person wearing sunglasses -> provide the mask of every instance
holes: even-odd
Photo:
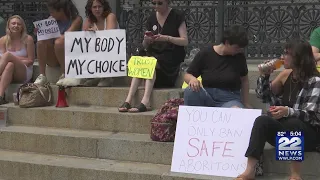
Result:
[[[128,111],[133,113],[138,112],[143,112],[149,110],[147,107],[149,104],[151,93],[153,88],[174,88],[178,75],[179,75],[180,65],[183,62],[186,55],[185,48],[188,44],[187,29],[183,13],[170,7],[169,8],[170,0],[152,0],[151,3],[155,10],[149,17],[147,20],[146,27],[147,31],[145,32],[144,39],[142,44],[147,56],[151,56],[157,58],[157,67],[153,79],[145,81],[145,90],[144,95],[139,106],[132,108],[130,104],[135,93],[142,79],[134,78],[133,77],[128,95],[125,101],[119,109],[119,112],[126,112]]]

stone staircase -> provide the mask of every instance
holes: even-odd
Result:
[[[155,110],[139,114],[119,113],[116,109],[124,100],[128,92],[129,78],[116,78],[116,87],[108,88],[86,87],[74,87],[67,90],[69,108],[56,108],[55,106],[25,109],[10,104],[0,106],[8,110],[8,127],[0,128],[0,179],[9,180],[197,180],[213,179],[218,180],[231,180],[232,178],[175,173],[170,172],[170,167],[173,148],[173,143],[164,143],[151,141],[149,135],[151,118],[156,114],[156,109],[160,107],[167,99],[181,97],[181,89],[170,89],[154,90],[151,99],[151,105]],[[288,169],[288,163],[274,161],[274,152],[271,147],[267,147],[264,166],[265,176],[258,179],[285,180]],[[318,173],[320,169],[316,164],[320,159],[319,154],[311,153],[306,156],[304,167],[304,179],[311,180],[320,179]],[[257,99],[253,90],[258,73],[253,66],[250,66],[250,82],[252,89],[250,93],[250,101],[255,108],[263,108],[266,106]],[[7,93],[9,98],[19,85],[11,85]],[[143,88],[140,88],[135,99],[136,104],[142,98]],[[56,103],[58,88],[53,85],[54,97]],[[52,78],[52,82],[58,76],[53,68],[51,72],[57,76]],[[37,75],[37,69],[35,65],[35,78]]]

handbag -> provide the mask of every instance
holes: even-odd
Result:
[[[39,85],[32,83],[27,83],[23,85],[18,89],[17,96],[19,107],[23,108],[38,107],[48,106],[52,104],[52,90],[50,84],[48,83],[44,85]]]

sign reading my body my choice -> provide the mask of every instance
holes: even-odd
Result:
[[[174,147],[172,162],[171,171],[176,172],[209,175],[231,177],[235,177],[243,172],[246,168],[247,160],[244,155],[248,146],[252,127],[256,118],[261,115],[261,110],[255,109],[222,108],[206,107],[184,106],[179,106],[179,112]]]
[[[87,31],[71,32],[65,32],[65,76],[73,78],[86,78],[109,77],[114,77],[127,76],[126,59],[126,37],[125,30],[115,29],[117,30],[110,30],[91,32]]]
[[[34,25],[37,29],[37,40],[39,41],[51,39],[60,37],[61,36],[59,28],[57,22],[54,18],[51,18],[43,20],[34,22]]]

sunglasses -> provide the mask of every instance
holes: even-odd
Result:
[[[152,1],[152,3],[151,1],[152,5],[160,5],[158,6],[163,5],[163,2],[157,1],[159,2],[156,2]]]

